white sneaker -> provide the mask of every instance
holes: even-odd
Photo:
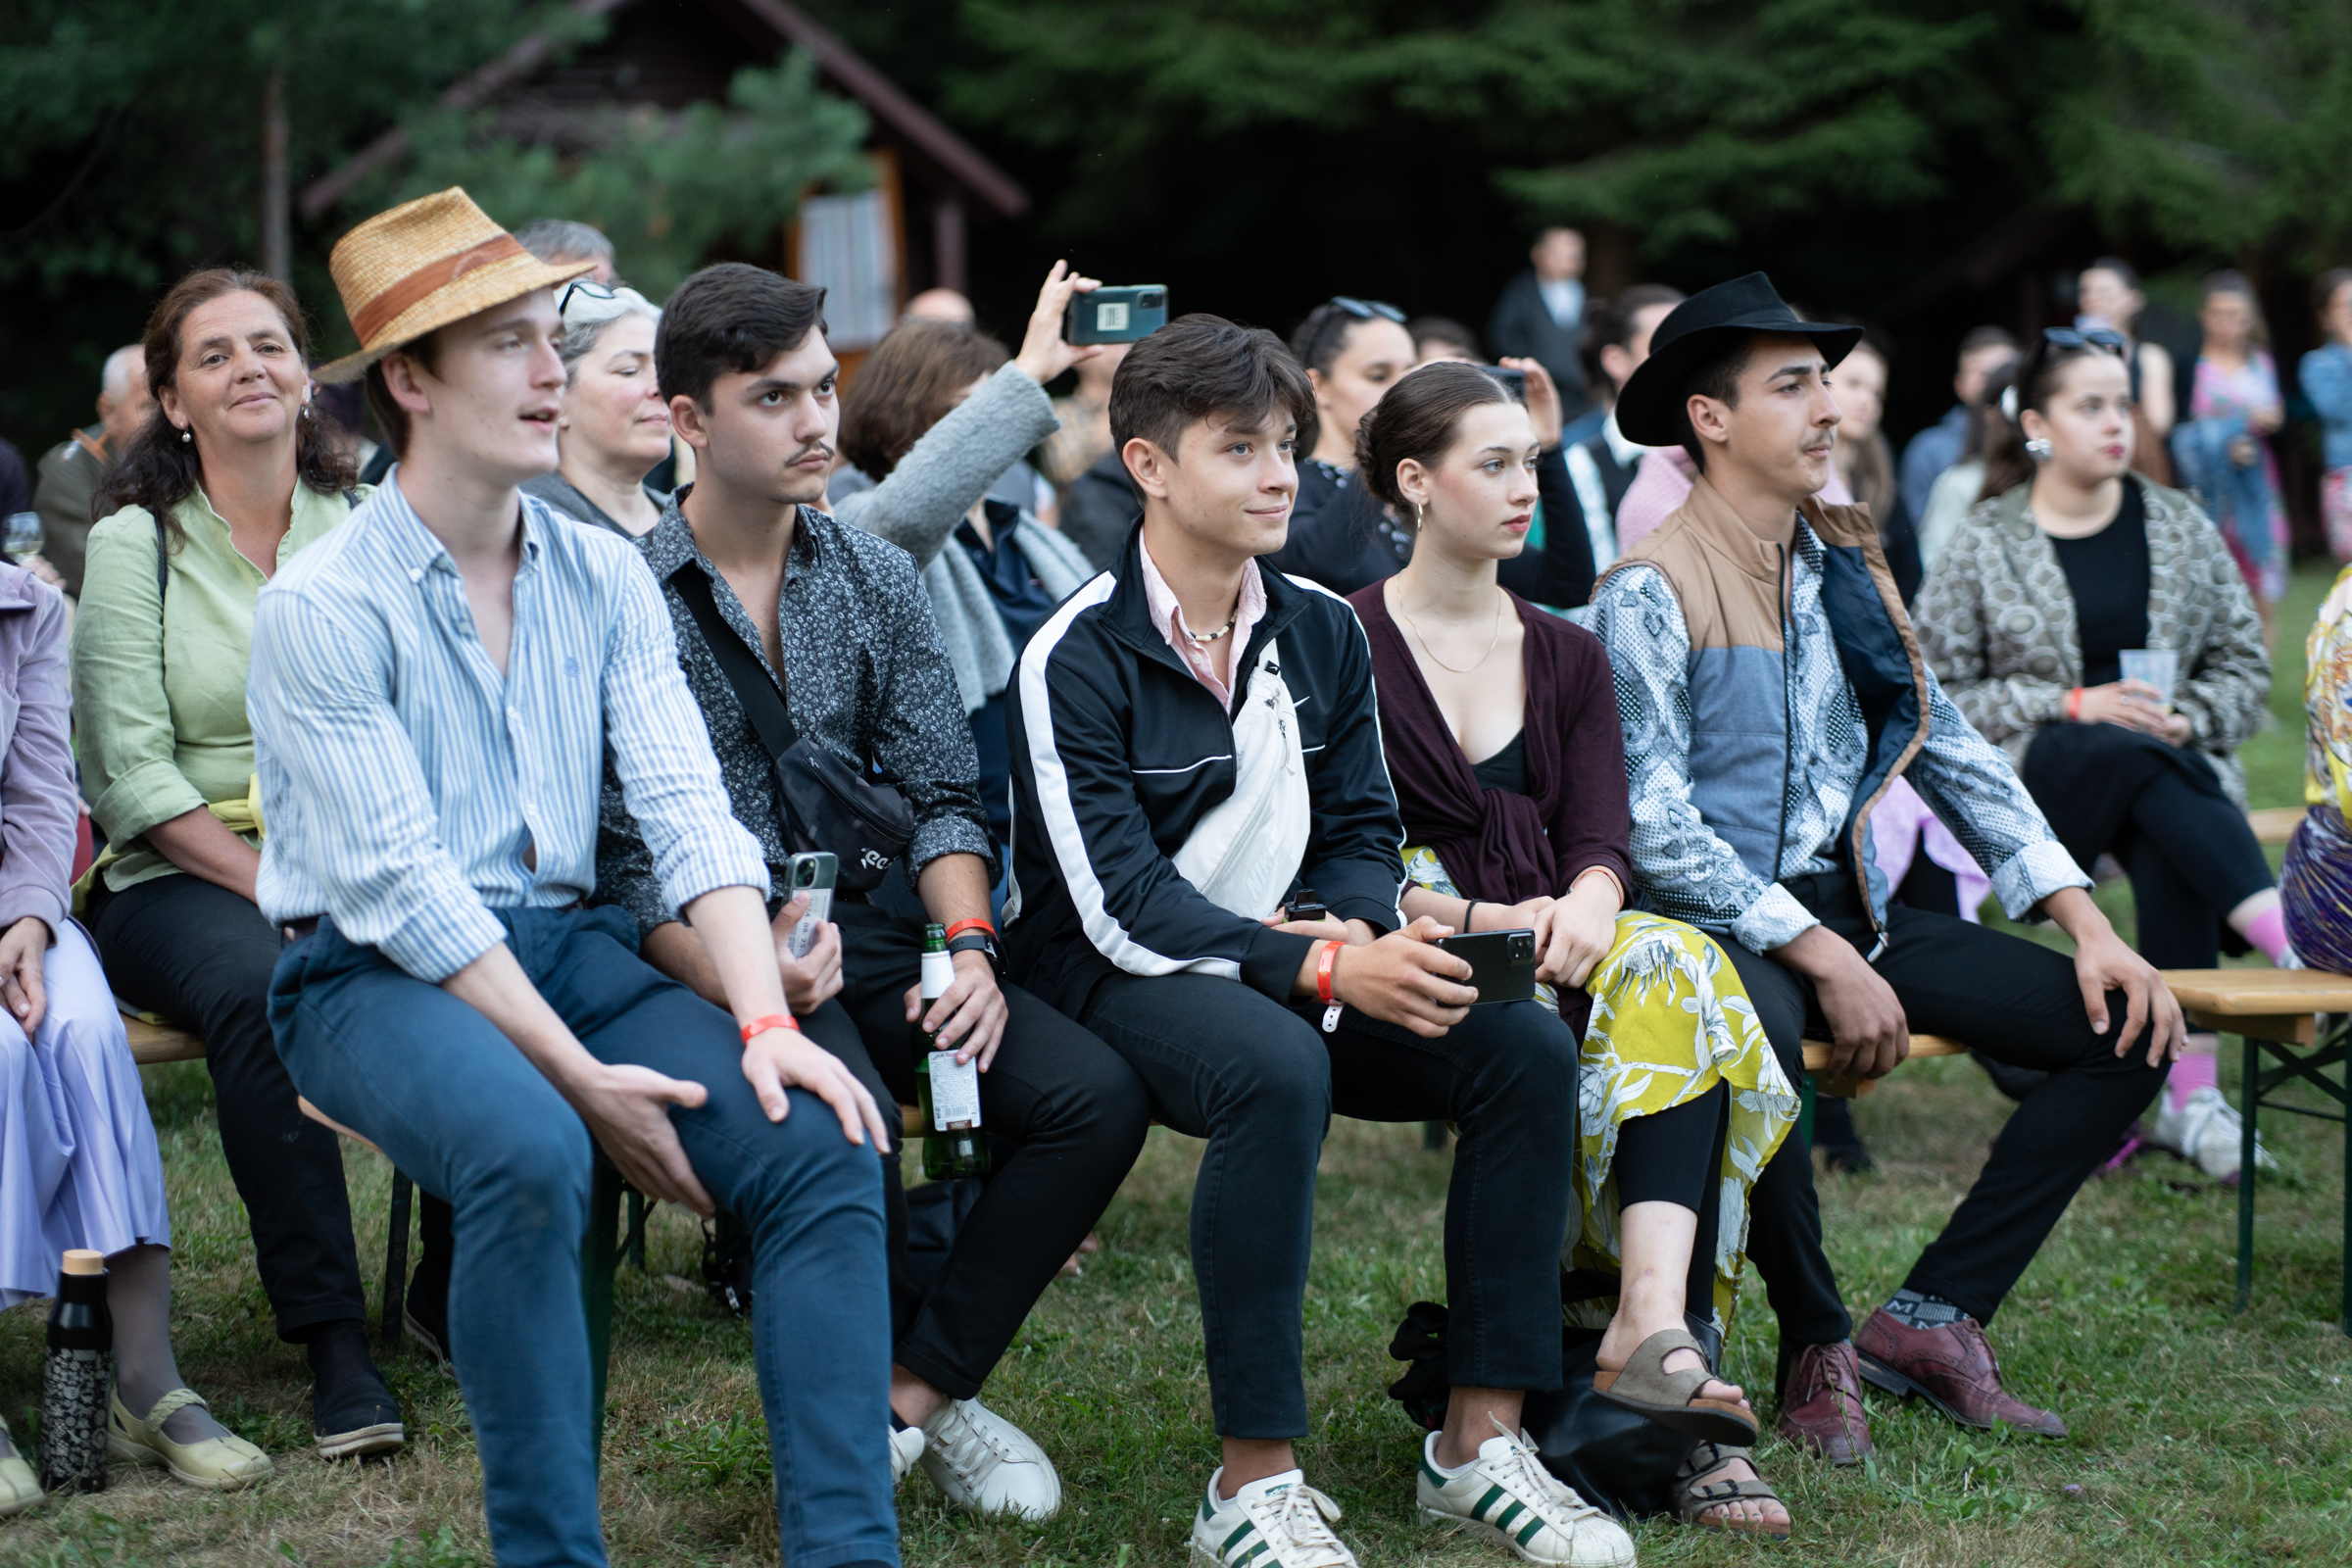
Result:
[[[2195,1090],[2178,1109],[2174,1108],[2169,1091],[2159,1091],[2160,1109],[2148,1134],[2147,1142],[2195,1162],[2207,1176],[2227,1182],[2238,1179],[2242,1150],[2242,1118],[2215,1086]],[[2263,1147],[2258,1134],[2256,1152],[2259,1171],[2277,1171],[2277,1159]]]
[[[1301,1470],[1294,1469],[1245,1485],[1230,1502],[1219,1501],[1222,1468],[1213,1473],[1197,1514],[1191,1537],[1190,1563],[1198,1568],[1358,1568],[1356,1556],[1330,1530],[1326,1522],[1341,1519],[1343,1510],[1325,1494],[1304,1484]]]
[[[922,1428],[892,1426],[889,1431],[889,1444],[894,1488],[906,1478],[925,1451],[925,1436]]]
[[[1494,1539],[1525,1560],[1554,1568],[1628,1568],[1637,1561],[1634,1544],[1626,1530],[1542,1467],[1535,1445],[1495,1423],[1499,1435],[1482,1444],[1476,1460],[1452,1475],[1436,1464],[1437,1433],[1426,1438],[1415,1486],[1419,1511],[1429,1522],[1458,1524]]]
[[[942,1404],[921,1429],[925,1442],[919,1461],[930,1480],[953,1503],[982,1514],[1010,1514],[1034,1521],[1048,1520],[1057,1512],[1063,1498],[1057,1473],[1042,1447],[1013,1424],[973,1399],[954,1399]]]

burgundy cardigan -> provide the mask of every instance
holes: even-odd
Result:
[[[1564,894],[1582,871],[1600,866],[1615,875],[1630,905],[1635,884],[1629,856],[1630,814],[1623,740],[1610,664],[1603,647],[1592,633],[1510,596],[1524,628],[1523,663],[1528,699],[1523,721],[1528,795],[1484,789],[1448,728],[1376,583],[1349,597],[1369,639],[1385,750],[1407,842],[1434,850],[1463,897],[1501,903]]]

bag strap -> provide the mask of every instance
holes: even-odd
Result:
[[[778,760],[799,739],[783,694],[758,658],[725,621],[716,605],[711,583],[695,563],[689,560],[668,579],[695,617],[710,650],[772,760]]]

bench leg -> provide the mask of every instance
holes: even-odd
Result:
[[[1815,1075],[1810,1072],[1803,1072],[1799,1088],[1799,1113],[1794,1133],[1809,1155],[1813,1140],[1813,1132],[1818,1093]]]
[[[410,1179],[396,1169],[392,1177],[389,1226],[383,1286],[380,1298],[379,1344],[388,1354],[399,1344],[404,1324],[408,1247],[413,1185]]]
[[[2238,1236],[2235,1309],[2242,1313],[2249,1304],[2253,1271],[2253,1254],[2256,1171],[2255,1155],[2260,1063],[2260,1047],[2252,1036],[2241,1037],[2242,1054],[2241,1115],[2241,1157],[2238,1188]]]
[[[615,1279],[619,1257],[619,1221],[624,1184],[615,1167],[601,1157],[595,1160],[587,1229],[582,1251],[581,1289],[591,1363],[591,1416],[600,1467]]]
[[[1446,1124],[1443,1121],[1428,1121],[1423,1123],[1423,1147],[1426,1152],[1441,1152],[1447,1147],[1448,1135]]]
[[[645,1232],[647,1205],[642,1194],[630,1188],[626,1193],[626,1216],[625,1247],[627,1262],[641,1272],[646,1272]]]

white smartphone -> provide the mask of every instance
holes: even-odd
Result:
[[[837,877],[838,864],[836,856],[828,851],[794,854],[787,862],[785,897],[789,899],[806,893],[808,905],[786,945],[795,958],[805,957],[816,939],[818,927],[829,918]]]

